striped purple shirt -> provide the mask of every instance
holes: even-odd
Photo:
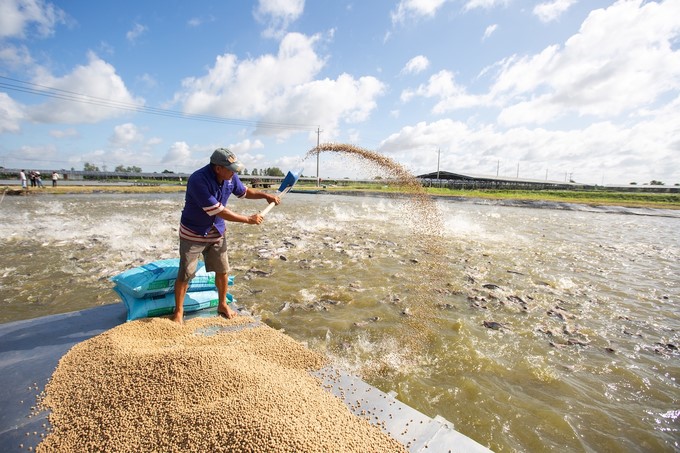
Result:
[[[224,235],[226,227],[224,219],[216,215],[223,210],[231,193],[240,198],[245,196],[247,189],[235,173],[230,180],[226,180],[221,184],[217,182],[217,176],[210,163],[195,172],[188,178],[185,200],[185,205],[182,212],[179,233],[181,238],[197,242],[215,242]]]

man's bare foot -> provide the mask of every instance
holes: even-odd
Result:
[[[170,316],[170,320],[171,320],[180,324],[183,324],[183,312],[175,312]]]
[[[237,316],[238,316],[237,312],[233,310],[227,305],[225,304],[224,306],[220,305],[218,308],[218,316],[223,316],[227,318],[227,319],[231,319]]]

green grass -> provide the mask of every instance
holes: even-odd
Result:
[[[549,201],[595,205],[613,205],[631,207],[646,207],[666,209],[680,209],[680,194],[662,193],[623,192],[600,190],[585,191],[551,190],[514,190],[510,189],[504,190],[457,190],[445,188],[425,188],[426,192],[430,195],[490,199],[524,200],[537,201]],[[364,184],[351,183],[346,185],[327,186],[321,189],[330,192],[337,191],[366,191],[382,193],[394,193],[405,192],[404,188],[396,185]],[[321,188],[311,185],[296,185],[296,190],[317,190]]]
[[[597,190],[585,191],[543,190],[456,190],[445,188],[426,188],[425,191],[429,194],[437,196],[464,197],[485,199],[547,201],[588,204],[593,205],[612,205],[630,207],[641,207],[665,209],[680,209],[680,194],[662,193],[624,192]],[[31,189],[31,193],[49,193],[53,194],[68,193],[114,192],[123,193],[180,192],[185,190],[185,186],[179,185],[164,185],[110,186],[68,186],[62,185],[55,188],[48,186],[44,189]],[[375,183],[348,183],[344,185],[329,185],[319,188],[313,183],[300,183],[295,186],[296,191],[308,191],[322,190],[329,192],[351,192],[396,193],[412,192],[413,190],[401,186]]]
[[[466,190],[460,191],[445,189],[428,189],[428,193],[444,195],[461,196],[483,198],[506,199],[537,200],[555,201],[592,204],[611,204],[628,206],[659,207],[680,209],[680,194],[603,191],[574,191],[540,190],[533,191],[525,190]]]

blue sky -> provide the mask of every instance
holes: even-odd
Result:
[[[205,164],[214,147],[231,147],[249,170],[277,166],[284,171],[305,166],[305,175],[316,176],[316,161],[302,159],[316,144],[318,127],[321,142],[348,143],[384,154],[418,174],[439,170],[473,174],[605,184],[647,183],[655,179],[670,185],[680,183],[680,0],[403,0],[115,1],[0,0],[0,165],[8,168],[81,169],[86,161],[109,171],[120,165],[141,167],[145,171],[190,172]],[[341,156],[321,154],[320,177],[374,177],[380,172]]]

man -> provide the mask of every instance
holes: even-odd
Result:
[[[27,180],[26,175],[24,170],[22,169],[19,174],[19,178],[21,182],[22,189],[28,190],[27,184]]]
[[[206,270],[215,272],[215,282],[219,297],[218,314],[232,319],[237,313],[226,304],[229,265],[225,235],[226,221],[260,225],[264,219],[259,213],[248,216],[237,214],[226,208],[228,198],[232,194],[240,198],[257,199],[264,199],[269,203],[280,203],[280,197],[245,187],[236,174],[243,166],[228,148],[218,148],[213,152],[209,164],[193,173],[187,181],[185,204],[182,214],[179,232],[180,240],[180,261],[178,275],[175,284],[175,311],[170,319],[179,323],[183,323],[183,304],[190,280],[194,277],[200,254],[204,258]]]

